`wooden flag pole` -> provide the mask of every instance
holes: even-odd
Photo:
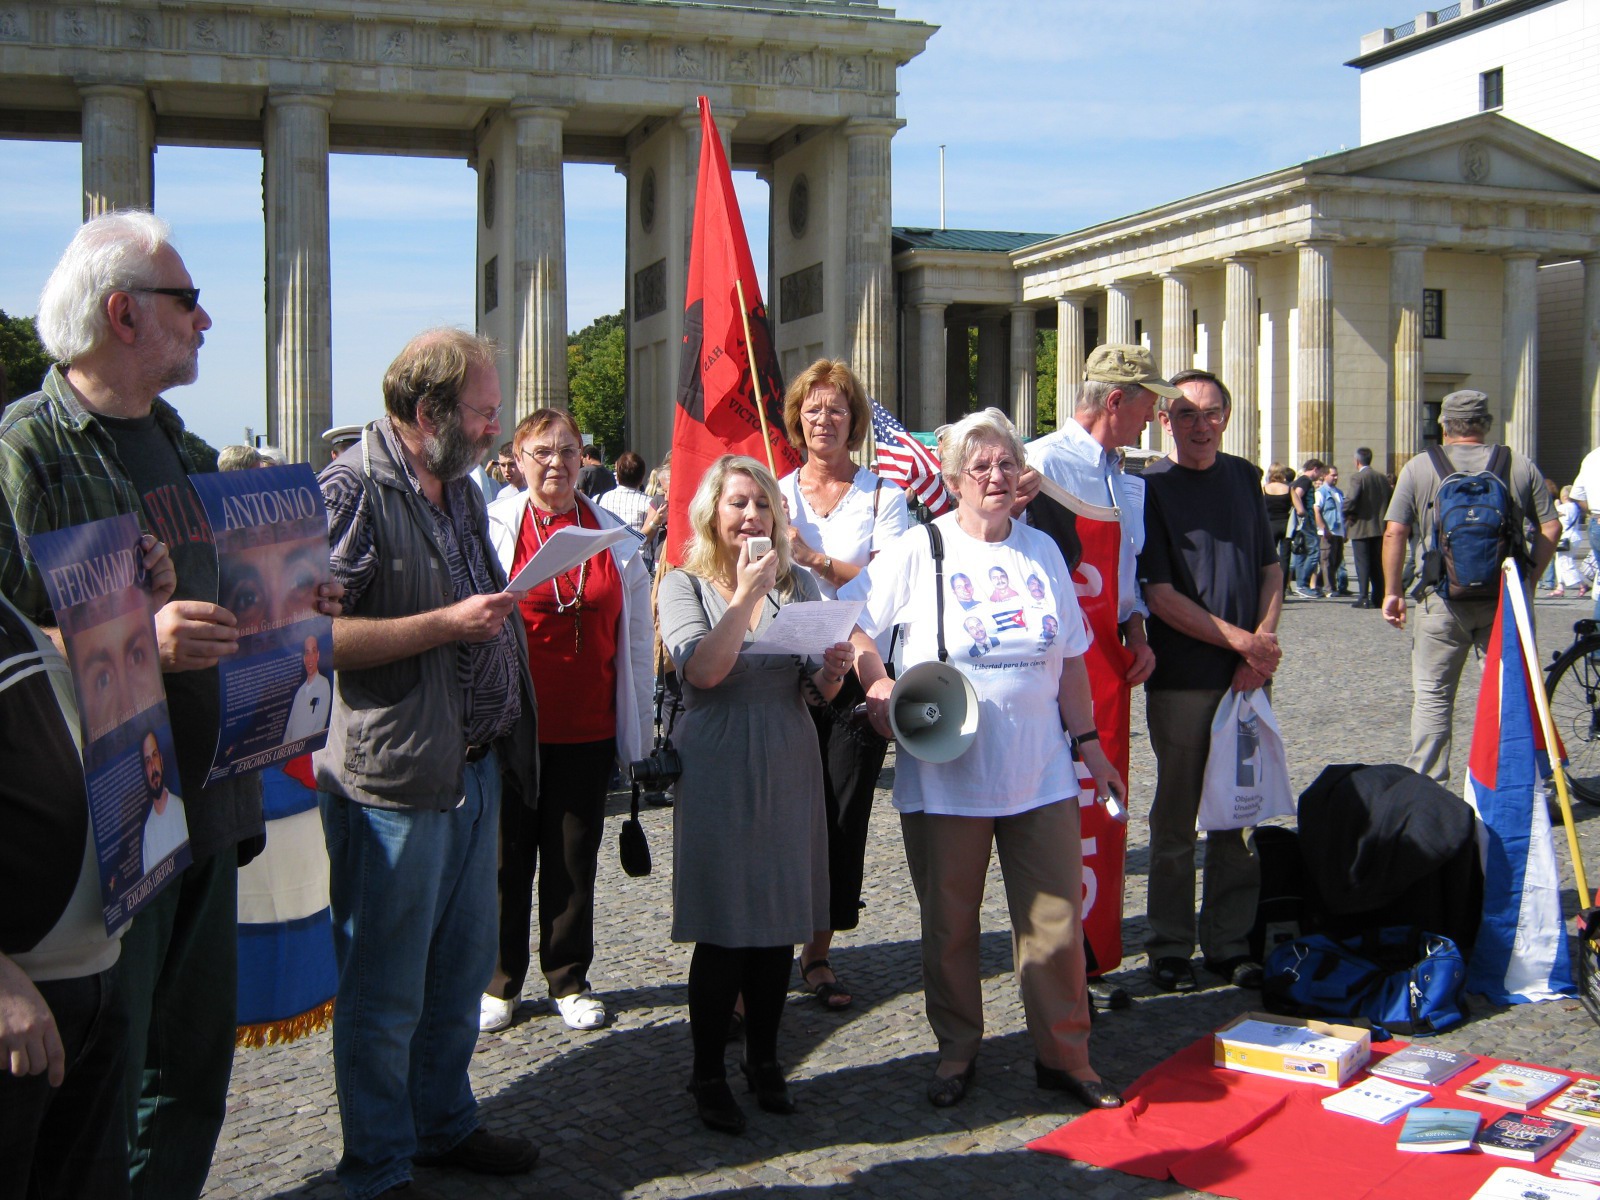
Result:
[[[1508,558],[1502,566],[1532,694],[1557,787],[1557,793],[1579,895],[1586,898],[1590,895],[1584,867],[1574,825],[1568,783],[1561,759],[1547,695],[1542,677],[1538,671],[1538,659],[1519,571],[1513,559]]]
[[[741,279],[736,278],[735,282],[740,313],[746,345],[746,355],[767,463],[773,476],[778,478],[771,446],[769,430],[757,367],[755,363],[750,322]]]

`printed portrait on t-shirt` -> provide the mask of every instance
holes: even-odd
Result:
[[[1029,596],[1036,601],[1043,601],[1046,597],[1043,581],[1035,574],[1030,574],[1027,579],[1026,584]]]
[[[968,657],[977,658],[989,654],[999,646],[999,641],[990,637],[982,619],[976,616],[966,618],[962,625],[974,643],[968,650]]]
[[[989,569],[988,575],[992,590],[990,597],[990,602],[998,602],[1017,597],[1018,593],[1011,587],[1008,573],[1004,568],[996,566]]]
[[[955,573],[950,576],[949,585],[957,601],[964,610],[969,610],[979,603],[975,595],[974,586],[970,577],[963,573]]]
[[[1042,617],[1041,628],[1041,634],[1036,649],[1042,651],[1048,648],[1058,636],[1059,630],[1059,622],[1054,615],[1046,614]]]

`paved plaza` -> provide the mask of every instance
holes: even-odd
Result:
[[[840,939],[832,960],[857,999],[851,1011],[833,1015],[796,991],[785,1017],[779,1052],[790,1068],[802,1112],[788,1118],[765,1114],[743,1098],[751,1127],[737,1139],[705,1130],[685,1093],[690,1054],[685,993],[689,948],[669,942],[671,812],[649,809],[643,816],[657,868],[647,879],[628,879],[616,865],[616,819],[607,833],[599,889],[600,926],[593,980],[616,1015],[610,1027],[595,1033],[573,1033],[539,1004],[525,1003],[512,1030],[480,1038],[473,1074],[487,1127],[532,1138],[543,1147],[542,1162],[528,1177],[488,1180],[444,1172],[419,1172],[444,1196],[723,1197],[761,1192],[791,1197],[1167,1197],[1199,1193],[1029,1152],[1025,1145],[1080,1112],[1070,1101],[1034,1087],[1031,1050],[1014,981],[1002,890],[994,867],[984,912],[983,958],[988,1036],[968,1100],[954,1109],[934,1110],[922,1096],[935,1049],[922,1012],[915,903],[888,794],[892,757],[875,812],[861,927]],[[1286,653],[1274,695],[1296,789],[1305,788],[1327,763],[1401,761],[1408,746],[1410,636],[1343,601],[1290,601],[1281,626]],[[337,1198],[333,1169],[341,1148],[329,1039],[325,1033],[287,1046],[238,1053],[228,1116],[206,1196]],[[1255,1003],[1255,994],[1217,985],[1186,996],[1158,994],[1144,979],[1142,945],[1148,807],[1154,779],[1140,693],[1136,692],[1124,932],[1127,958],[1110,977],[1135,995],[1132,1008],[1098,1016],[1091,1050],[1098,1070],[1118,1087]],[[1491,1011],[1479,1002],[1468,1024],[1437,1039],[1438,1044],[1562,1067],[1600,1069],[1600,1031],[1575,1001]],[[1538,601],[1542,656],[1570,641],[1571,621],[1590,612],[1587,601]],[[1592,887],[1600,873],[1600,809],[1581,805],[1577,816]],[[1478,667],[1467,667],[1470,690],[1458,704],[1455,764],[1464,771]],[[1563,840],[1559,852],[1569,913],[1577,903]]]

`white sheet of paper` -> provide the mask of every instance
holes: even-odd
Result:
[[[627,537],[631,531],[625,526],[592,529],[569,526],[557,530],[511,580],[505,590],[513,595],[526,592],[583,562]]]
[[[799,654],[819,657],[831,645],[848,640],[865,601],[822,600],[789,604],[781,607],[764,633],[755,641],[741,648],[743,653],[764,654]]]

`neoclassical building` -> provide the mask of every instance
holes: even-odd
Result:
[[[903,350],[902,411],[926,429],[972,403],[1003,403],[1026,432],[1034,427],[1034,332],[1054,325],[1058,335],[1058,405],[1069,409],[1086,351],[1103,341],[1145,342],[1168,374],[1193,365],[1217,371],[1235,396],[1235,414],[1226,436],[1227,449],[1261,463],[1318,456],[1344,464],[1358,444],[1372,446],[1379,463],[1400,464],[1437,436],[1438,401],[1450,390],[1470,386],[1488,393],[1508,443],[1539,460],[1557,478],[1570,478],[1584,450],[1600,442],[1600,162],[1492,112],[1347,150],[1056,238],[899,229],[895,265]],[[1540,304],[1540,266],[1575,260],[1583,265],[1568,293]],[[977,396],[967,393],[965,348],[972,324],[979,330]],[[950,371],[951,350],[961,351],[960,370]]]
[[[670,443],[699,137],[695,97],[708,95],[733,166],[761,171],[771,184],[771,301],[775,343],[789,371],[825,346],[849,356],[877,396],[896,394],[891,260],[890,145],[897,128],[896,71],[923,49],[934,27],[898,19],[872,0],[274,0],[0,0],[0,136],[82,140],[84,214],[160,202],[154,150],[162,143],[260,148],[263,156],[268,437],[295,459],[306,459],[332,412],[328,158],[332,151],[456,157],[478,172],[477,327],[509,345],[503,391],[516,414],[566,401],[566,281],[564,162],[610,163],[626,175],[630,443],[655,462]]]

